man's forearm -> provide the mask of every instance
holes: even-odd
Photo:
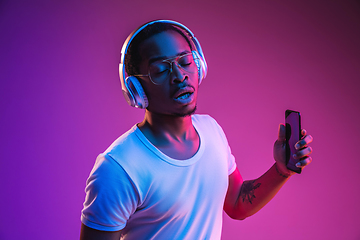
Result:
[[[275,163],[270,169],[259,178],[255,180],[244,181],[241,186],[240,191],[237,198],[234,211],[238,213],[238,217],[234,217],[236,218],[243,219],[254,214],[267,204],[276,194],[284,184],[289,178],[289,176],[286,176],[279,171]]]

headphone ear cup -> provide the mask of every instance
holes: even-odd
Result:
[[[125,98],[129,104],[130,105],[137,108],[141,108],[143,109],[147,107],[148,105],[148,100],[146,95],[141,84],[137,78],[133,76],[126,77],[125,84],[128,91],[128,92],[123,91]]]
[[[200,57],[198,52],[196,51],[192,51],[193,57],[196,65],[197,65],[199,80],[199,86],[200,84],[204,78],[206,74],[206,70],[205,65],[201,57]]]

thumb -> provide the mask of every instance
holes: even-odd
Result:
[[[286,139],[285,125],[283,124],[279,124],[278,135],[278,141],[285,141]]]

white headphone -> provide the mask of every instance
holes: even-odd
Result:
[[[150,25],[156,23],[167,23],[175,26],[180,28],[186,32],[189,38],[195,47],[196,50],[192,51],[197,68],[198,66],[199,84],[206,77],[207,73],[207,64],[204,57],[200,44],[193,34],[188,28],[181,24],[177,22],[170,20],[155,20],[147,23],[141,26],[137,29],[132,32],[127,38],[124,43],[121,52],[121,60],[119,66],[119,73],[122,90],[124,96],[129,105],[138,108],[146,108],[148,105],[148,100],[146,95],[138,79],[134,76],[127,76],[125,68],[125,57],[129,46],[134,37],[145,28]]]

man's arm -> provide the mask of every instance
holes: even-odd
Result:
[[[96,230],[87,226],[83,224],[81,225],[80,240],[118,240],[120,239],[121,231],[102,231]]]
[[[224,209],[227,214],[232,218],[242,220],[252,215],[258,211],[270,201],[280,189],[283,185],[288,179],[286,175],[281,176],[276,169],[276,162],[268,171],[259,178],[254,180],[243,181],[240,173],[237,168],[229,177],[229,183],[228,190],[225,201],[224,205]]]
[[[276,163],[265,173],[257,179],[244,182],[238,169],[236,169],[229,177],[229,184],[227,193],[224,204],[224,211],[232,218],[242,220],[258,211],[270,201],[291,176],[295,173],[287,169],[285,155],[286,148],[285,133],[285,126],[281,124],[279,128],[278,140],[274,143],[274,156]],[[299,167],[303,168],[311,162],[311,158],[307,156],[312,152],[311,148],[307,146],[312,141],[312,137],[310,135],[306,135],[306,131],[304,129],[302,133],[304,137],[297,144],[296,148],[298,151],[294,157],[299,160],[297,164]]]

